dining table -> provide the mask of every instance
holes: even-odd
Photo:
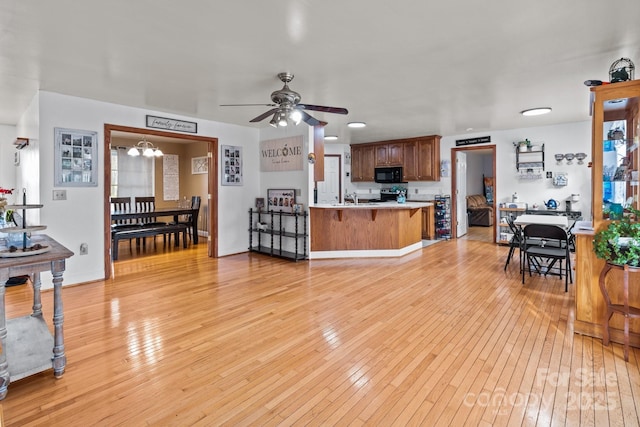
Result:
[[[168,217],[173,217],[174,222],[178,222],[180,215],[189,215],[191,219],[190,227],[192,228],[193,242],[194,244],[198,244],[197,221],[198,208],[174,207],[162,207],[147,211],[111,211],[111,221],[136,220],[147,218]]]
[[[561,227],[568,230],[575,221],[571,220],[566,216],[562,215],[545,215],[527,214],[523,214],[514,219],[514,224],[521,226],[525,226],[530,224],[553,225]]]

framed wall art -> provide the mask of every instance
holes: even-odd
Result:
[[[238,146],[221,145],[221,152],[222,159],[221,164],[221,184],[229,186],[242,186],[243,184],[242,147]]]
[[[98,170],[98,161],[97,132],[90,131],[60,128],[54,128],[54,186],[61,187],[74,187],[97,186]]]
[[[268,203],[268,211],[285,212],[291,213],[293,211],[295,203],[295,189],[267,189]]]
[[[204,174],[208,173],[208,159],[205,155],[204,157],[195,157],[191,159],[191,164],[192,174]]]

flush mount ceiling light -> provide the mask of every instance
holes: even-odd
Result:
[[[328,141],[333,141],[338,139],[338,136],[334,135],[328,135],[323,138]]]
[[[163,156],[163,152],[158,148],[154,147],[153,143],[146,141],[146,137],[143,136],[142,140],[128,150],[127,154],[130,156],[138,156],[141,154],[146,157],[158,157]]]
[[[538,107],[540,108],[535,108],[524,110],[519,113],[523,115],[524,116],[534,116],[546,114],[550,113],[553,110],[549,107]]]
[[[366,126],[366,123],[362,122],[351,122],[347,124],[348,127],[353,128],[362,128]]]

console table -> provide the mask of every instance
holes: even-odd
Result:
[[[14,257],[0,257],[0,338],[2,345],[0,356],[0,401],[6,397],[9,383],[48,369],[53,368],[55,378],[63,376],[66,364],[63,334],[63,314],[62,289],[63,273],[65,269],[65,260],[73,255],[71,251],[46,235],[33,235],[31,241],[51,248],[49,251],[34,255]],[[33,305],[31,314],[7,320],[5,308],[5,284],[8,278],[28,274],[33,284]],[[53,322],[54,332],[52,336],[43,317],[40,289],[41,285],[40,272],[51,271],[53,276],[54,308]]]

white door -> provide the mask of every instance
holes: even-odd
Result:
[[[324,169],[325,167],[324,176],[325,180],[323,181],[317,182],[318,198],[318,204],[325,204],[336,203],[340,202],[340,167],[341,155],[328,155],[324,157]]]
[[[468,219],[466,211],[467,181],[467,156],[465,152],[457,151],[456,154],[456,207],[457,224],[456,229],[456,236],[459,237],[464,236],[468,230]]]

